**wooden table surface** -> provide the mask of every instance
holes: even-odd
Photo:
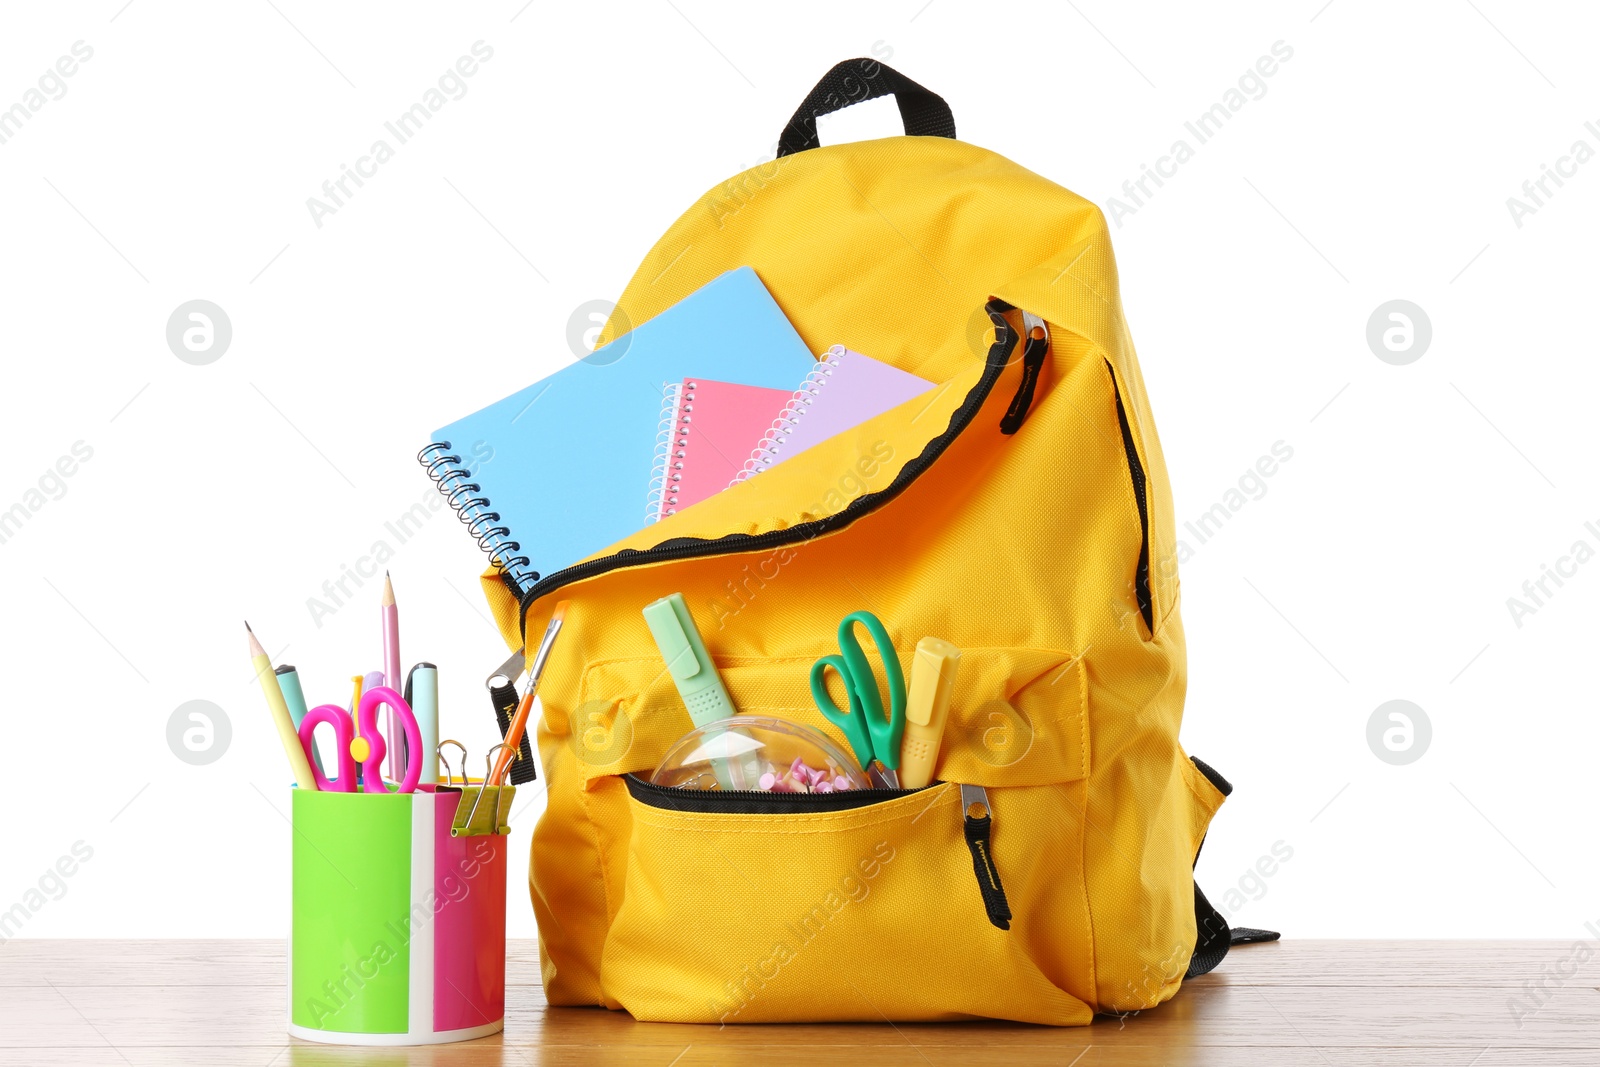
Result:
[[[641,1067],[686,1067],[725,1063],[753,1067],[924,1067],[1000,1065],[1074,1067],[1225,1067],[1395,1064],[1421,1067],[1600,1066],[1600,954],[1574,970],[1571,943],[1290,941],[1236,948],[1219,971],[1187,984],[1172,1003],[1131,1018],[1101,1017],[1090,1027],[1058,1029],[1006,1023],[717,1027],[637,1023],[621,1012],[546,1007],[540,991],[535,943],[511,942],[508,963],[508,1011],[505,1034],[462,1044],[391,1050],[324,1046],[289,1039],[284,1032],[284,947],[275,941],[10,941],[0,944],[0,1064],[34,1067],[118,1064],[184,1067],[319,1067],[350,1064],[532,1065],[625,1064]],[[1527,1010],[1518,1020],[1514,1000]]]

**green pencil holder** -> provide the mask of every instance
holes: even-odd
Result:
[[[292,790],[292,913],[289,958],[288,1030],[293,1036],[325,1043],[372,1045],[416,1045],[468,1040],[503,1029],[506,891],[506,836],[453,836],[451,828],[462,793],[426,784],[413,793],[370,794]]]

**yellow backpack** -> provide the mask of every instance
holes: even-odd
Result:
[[[1097,206],[993,153],[956,140],[944,100],[874,60],[851,60],[831,70],[784,129],[777,157],[710,190],[677,221],[644,259],[601,338],[610,341],[735,267],[752,266],[814,353],[839,343],[939,384],[936,389],[520,591],[492,569],[482,583],[510,647],[542,632],[558,600],[571,602],[542,685],[538,739],[549,803],[534,832],[530,877],[548,1002],[624,1009],[643,1021],[732,1022],[989,1018],[1082,1025],[1095,1013],[1152,1008],[1222,959],[1231,938],[1190,875],[1208,824],[1231,787],[1177,743],[1186,684],[1173,513],[1164,462],[1122,308],[1107,226]],[[690,721],[641,614],[643,605],[681,590],[737,707],[841,735],[812,705],[807,670],[832,647],[841,616],[865,608],[883,619],[903,660],[929,634],[963,649],[936,784],[920,792],[736,797],[652,788],[645,780]],[[892,92],[909,135],[821,148],[814,116]]]

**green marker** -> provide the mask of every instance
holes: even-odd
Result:
[[[736,715],[737,711],[708,653],[681,593],[674,593],[645,607],[643,615],[695,726],[700,727]]]
[[[294,726],[297,732],[308,710],[295,666],[285,664],[275,669],[275,674]],[[324,770],[320,756],[314,744],[309,744],[310,753],[319,770]]]
[[[699,728],[736,715],[737,711],[708,653],[681,593],[674,593],[645,607],[642,612],[695,727]],[[753,763],[747,768],[737,763],[731,766],[727,757],[713,757],[710,762],[720,789],[753,788],[746,780],[752,770],[759,778],[759,769]]]

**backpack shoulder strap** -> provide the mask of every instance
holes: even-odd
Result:
[[[1275,931],[1241,927],[1230,929],[1226,918],[1208,900],[1196,882],[1193,887],[1197,938],[1185,976],[1185,980],[1203,975],[1215,969],[1226,956],[1232,945],[1277,941],[1281,935]],[[1197,768],[1225,797],[1231,794],[1233,787],[1223,776],[1198,758],[1190,757]],[[1196,863],[1200,856],[1197,848]]]

